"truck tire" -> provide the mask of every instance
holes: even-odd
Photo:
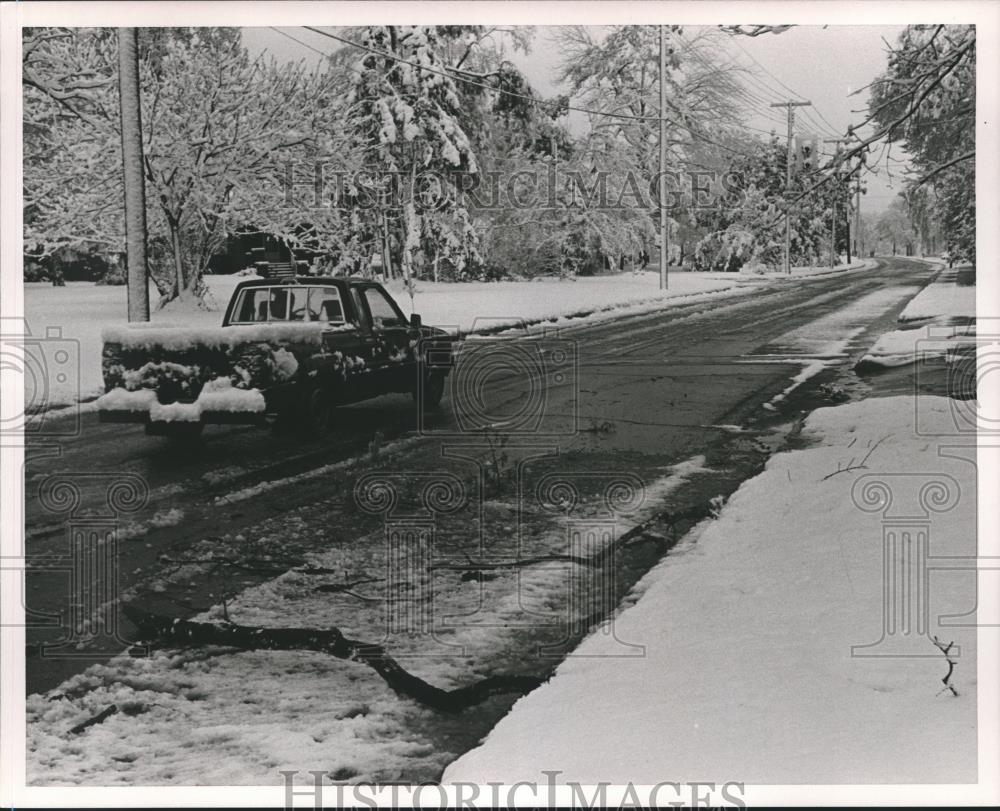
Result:
[[[430,370],[424,374],[422,385],[413,390],[414,401],[424,409],[430,411],[438,410],[444,393],[445,383],[445,374],[434,370]]]
[[[324,388],[315,385],[306,388],[296,402],[295,413],[295,429],[300,434],[309,437],[321,437],[329,433],[332,427],[332,404],[328,394]]]

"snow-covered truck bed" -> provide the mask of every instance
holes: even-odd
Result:
[[[321,434],[330,428],[332,407],[392,392],[412,392],[422,405],[435,408],[443,394],[444,380],[451,366],[451,337],[439,329],[422,326],[419,316],[407,317],[379,283],[355,278],[293,277],[249,280],[236,286],[220,328],[201,328],[134,325],[104,329],[102,359],[105,394],[96,402],[101,422],[143,423],[151,434],[180,435],[196,434],[207,423],[263,423],[272,416],[305,432]]]

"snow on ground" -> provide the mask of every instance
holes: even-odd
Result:
[[[874,259],[857,259],[848,264],[845,257],[841,257],[841,264],[835,267],[825,266],[814,266],[794,267],[790,268],[790,273],[785,273],[784,268],[777,268],[765,270],[746,268],[744,273],[754,276],[775,277],[796,277],[824,275],[849,271],[873,268],[878,262]]]
[[[101,369],[101,333],[104,328],[126,322],[126,289],[122,286],[104,286],[86,282],[69,282],[62,288],[39,282],[24,284],[24,314],[30,335],[43,338],[44,351],[60,349],[57,341],[74,341],[74,354],[79,356],[79,371],[60,380],[51,374],[47,379],[47,391],[35,393],[35,404],[43,402],[49,407],[63,405],[95,397],[103,393]],[[225,276],[211,276],[205,278],[209,289],[209,304],[219,307],[215,310],[191,306],[186,302],[152,312],[152,323],[162,326],[181,324],[202,327],[218,327],[232,291],[245,277]],[[61,330],[61,339],[45,339],[46,330],[52,326]],[[159,299],[156,290],[151,284],[150,299],[152,306]]]
[[[663,307],[666,299],[679,299],[684,302],[752,290],[736,273],[724,278],[706,278],[702,274],[672,273],[668,290],[660,292],[656,272],[580,278],[575,281],[548,280],[535,282],[459,283],[416,282],[417,291],[412,303],[401,282],[393,282],[388,287],[404,311],[421,313],[425,324],[455,327],[462,332],[550,320],[555,323],[568,316],[601,311],[609,318]],[[25,283],[25,317],[32,336],[45,336],[47,327],[60,327],[63,339],[76,342],[80,360],[79,374],[68,375],[64,380],[48,379],[46,395],[34,394],[36,403],[44,398],[48,408],[89,399],[104,393],[101,372],[101,330],[125,324],[126,288],[72,282],[61,288],[47,283]],[[205,276],[211,309],[196,307],[187,301],[177,302],[152,313],[152,325],[218,328],[234,287],[248,277],[226,276]],[[151,288],[151,302],[158,300],[155,289]]]
[[[974,352],[976,341],[976,324],[960,326],[944,326],[930,324],[911,329],[902,329],[883,334],[859,363],[888,367],[904,366],[923,358],[940,357],[956,361],[964,357],[966,352]]]
[[[919,289],[915,286],[902,286],[877,290],[864,296],[848,305],[837,309],[784,334],[773,342],[774,351],[799,354],[821,359],[834,359],[843,357],[851,340],[865,330],[873,320]],[[825,297],[832,300],[840,294],[834,290]],[[817,296],[813,303],[822,304],[825,300]]]
[[[775,411],[776,404],[787,397],[793,390],[848,354],[852,340],[862,333],[874,320],[918,289],[904,286],[875,291],[845,306],[783,334],[768,345],[763,353],[747,357],[743,362],[756,363],[766,357],[766,362],[799,362],[804,366],[784,390],[773,397],[763,408]],[[837,292],[826,295],[827,300],[836,297]],[[823,303],[823,297],[817,297],[817,303]]]
[[[415,772],[436,776],[456,754],[431,744],[423,730],[442,722],[440,715],[395,695],[368,667],[319,653],[292,651],[229,652],[218,648],[159,652],[143,659],[122,655],[92,666],[45,695],[28,696],[28,781],[35,785],[280,785],[279,769],[326,769],[339,779],[392,781]],[[394,587],[405,595],[396,610],[420,612],[421,600],[429,600],[437,619],[434,634],[386,632],[391,597],[379,576],[387,571],[385,528],[363,538],[325,538],[322,552],[309,556],[310,565],[341,574],[320,575],[293,570],[247,590],[196,618],[272,627],[340,627],[349,637],[384,643],[407,670],[445,689],[466,684],[493,672],[519,672],[518,657],[536,656],[534,644],[525,655],[524,633],[540,617],[562,617],[578,570],[561,561],[501,572],[481,583],[439,572],[428,580],[417,568]],[[667,474],[647,485],[642,506],[617,528],[622,532],[649,517],[673,490],[706,470],[704,457],[696,456],[673,466]],[[523,556],[566,552],[566,523],[560,515],[521,537]],[[516,520],[535,526],[517,503],[490,499],[481,506],[489,537],[511,536]],[[315,531],[295,511],[273,518],[275,541]],[[79,735],[68,730],[114,705],[117,711]],[[210,558],[221,541],[209,537],[192,549],[195,558]],[[352,588],[340,593],[320,587],[356,580]],[[164,579],[175,583],[191,576],[183,567]],[[468,516],[458,516],[456,530],[468,535]],[[604,511],[603,496],[594,496],[593,509]]]
[[[405,312],[420,313],[425,324],[454,328],[463,333],[551,320],[556,322],[569,316],[611,311],[616,317],[626,311],[630,313],[656,309],[667,299],[682,298],[686,304],[694,296],[733,290],[744,281],[738,274],[714,274],[712,279],[705,274],[674,272],[668,276],[668,290],[660,290],[658,273],[648,271],[605,276],[579,277],[574,280],[546,278],[533,281],[446,283],[416,282],[416,293],[412,301],[402,282],[395,280],[387,287]]]
[[[941,614],[964,614],[976,606],[975,571],[933,572],[930,581],[930,633],[961,646],[952,682],[959,695],[941,691],[948,664],[929,638],[913,633],[904,652],[918,654],[907,658],[860,658],[851,649],[881,638],[883,578],[882,512],[863,512],[852,499],[852,489],[862,475],[876,474],[888,481],[899,512],[920,511],[918,495],[927,478],[943,479],[961,499],[952,509],[930,515],[930,555],[971,556],[976,552],[975,467],[967,462],[938,456],[932,444],[912,431],[914,408],[921,411],[921,424],[946,434],[952,426],[949,399],[933,397],[875,399],[817,411],[808,418],[804,434],[814,446],[773,456],[762,474],[742,485],[715,521],[704,522],[683,547],[664,559],[638,586],[643,596],[615,618],[613,635],[593,633],[561,664],[552,680],[516,703],[481,745],[448,766],[443,781],[546,781],[542,770],[559,770],[559,781],[652,784],[663,780],[765,783],[949,783],[976,780],[976,628],[938,626]],[[618,640],[647,646],[645,658],[621,658]],[[866,469],[835,473],[867,456]],[[893,475],[936,470],[930,477]]]
[[[878,264],[876,259],[857,259],[847,264],[844,256],[840,258],[842,263],[833,268],[827,265],[821,266],[812,266],[792,267],[790,273],[786,273],[783,268],[766,269],[760,266],[752,267],[745,264],[736,276],[749,280],[773,281],[774,279],[819,276],[873,268]],[[699,276],[707,278],[732,278],[734,274],[723,272],[698,272]]]
[[[926,286],[922,292],[909,303],[899,317],[900,321],[909,321],[927,318],[955,318],[976,316],[976,285],[957,285],[951,274]]]
[[[976,351],[976,285],[957,285],[956,280],[958,269],[944,271],[909,302],[899,317],[902,328],[882,335],[859,363],[887,367],[900,366],[931,357],[959,358],[967,353]],[[906,323],[918,320],[930,322],[919,325]]]

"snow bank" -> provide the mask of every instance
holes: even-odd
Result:
[[[951,276],[927,285],[922,292],[909,303],[899,317],[900,322],[929,318],[937,318],[976,317],[976,285],[958,285],[953,282],[955,277]]]
[[[975,627],[939,627],[941,614],[964,614],[976,606],[975,571],[936,572],[931,579],[930,632],[961,646],[952,682],[959,694],[941,693],[947,662],[928,636],[910,637],[909,658],[870,658],[851,654],[881,637],[883,593],[883,512],[861,510],[851,497],[861,475],[875,474],[889,482],[901,514],[913,509],[925,480],[940,479],[958,500],[951,509],[930,513],[930,555],[974,556],[976,551],[975,466],[941,456],[911,429],[915,408],[920,410],[921,424],[947,432],[952,427],[949,401],[942,397],[876,399],[815,412],[807,421],[805,434],[816,446],[773,456],[764,473],[742,485],[716,520],[701,525],[697,539],[664,560],[639,583],[645,594],[616,618],[613,632],[590,635],[544,686],[520,700],[480,745],[447,768],[443,782],[545,780],[542,770],[560,770],[559,781],[651,784],[666,780],[744,781],[748,783],[953,783],[977,779]],[[645,658],[621,658],[618,640],[646,646]],[[868,456],[866,469],[836,473]]]
[[[931,357],[956,358],[975,350],[976,340],[976,288],[973,284],[960,286],[955,283],[956,269],[944,272],[909,302],[899,317],[900,322],[930,319],[930,323],[917,328],[908,326],[882,335],[860,361],[859,366],[871,365],[885,367],[901,366]]]
[[[860,361],[859,365],[872,365],[884,367],[892,367],[901,366],[932,357],[958,358],[967,353],[974,352],[976,341],[976,324],[964,326],[943,326],[931,324],[914,329],[896,330],[882,335]]]
[[[843,272],[873,268],[877,266],[877,259],[858,259],[848,263],[842,258],[843,263],[831,268],[830,265],[794,267],[790,268],[791,273],[786,273],[782,267],[769,270],[761,270],[745,266],[741,273],[743,275],[762,277],[796,277],[826,275]]]

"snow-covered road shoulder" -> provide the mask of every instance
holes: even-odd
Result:
[[[976,286],[972,284],[957,284],[959,274],[970,272],[963,267],[944,271],[907,304],[898,319],[901,325],[899,329],[883,334],[858,363],[858,369],[901,366],[934,357],[956,359],[976,350]]]
[[[919,578],[916,568],[939,556],[974,557],[976,548],[976,470],[968,461],[937,455],[936,445],[912,429],[918,409],[921,428],[952,428],[951,400],[935,397],[875,399],[818,411],[809,417],[803,434],[812,446],[773,456],[762,474],[742,485],[715,521],[707,522],[641,581],[642,597],[616,617],[613,633],[593,633],[558,669],[552,681],[520,700],[479,747],[448,766],[443,782],[544,780],[542,769],[560,771],[560,781],[650,784],[665,780],[744,781],[748,783],[950,783],[976,780],[976,634],[969,612],[976,606],[975,571],[933,572],[929,595],[895,589],[888,601],[898,609],[928,606],[930,625],[925,633],[912,624],[905,638],[883,632],[886,571]],[[915,525],[903,536],[886,531],[893,516],[924,514],[929,522],[929,560],[920,554],[907,558],[888,542],[920,544]],[[931,637],[954,643],[953,693],[942,684],[949,665]],[[622,643],[645,645],[645,658],[621,658]],[[940,616],[963,616],[942,628]],[[899,621],[916,623],[910,613]]]

